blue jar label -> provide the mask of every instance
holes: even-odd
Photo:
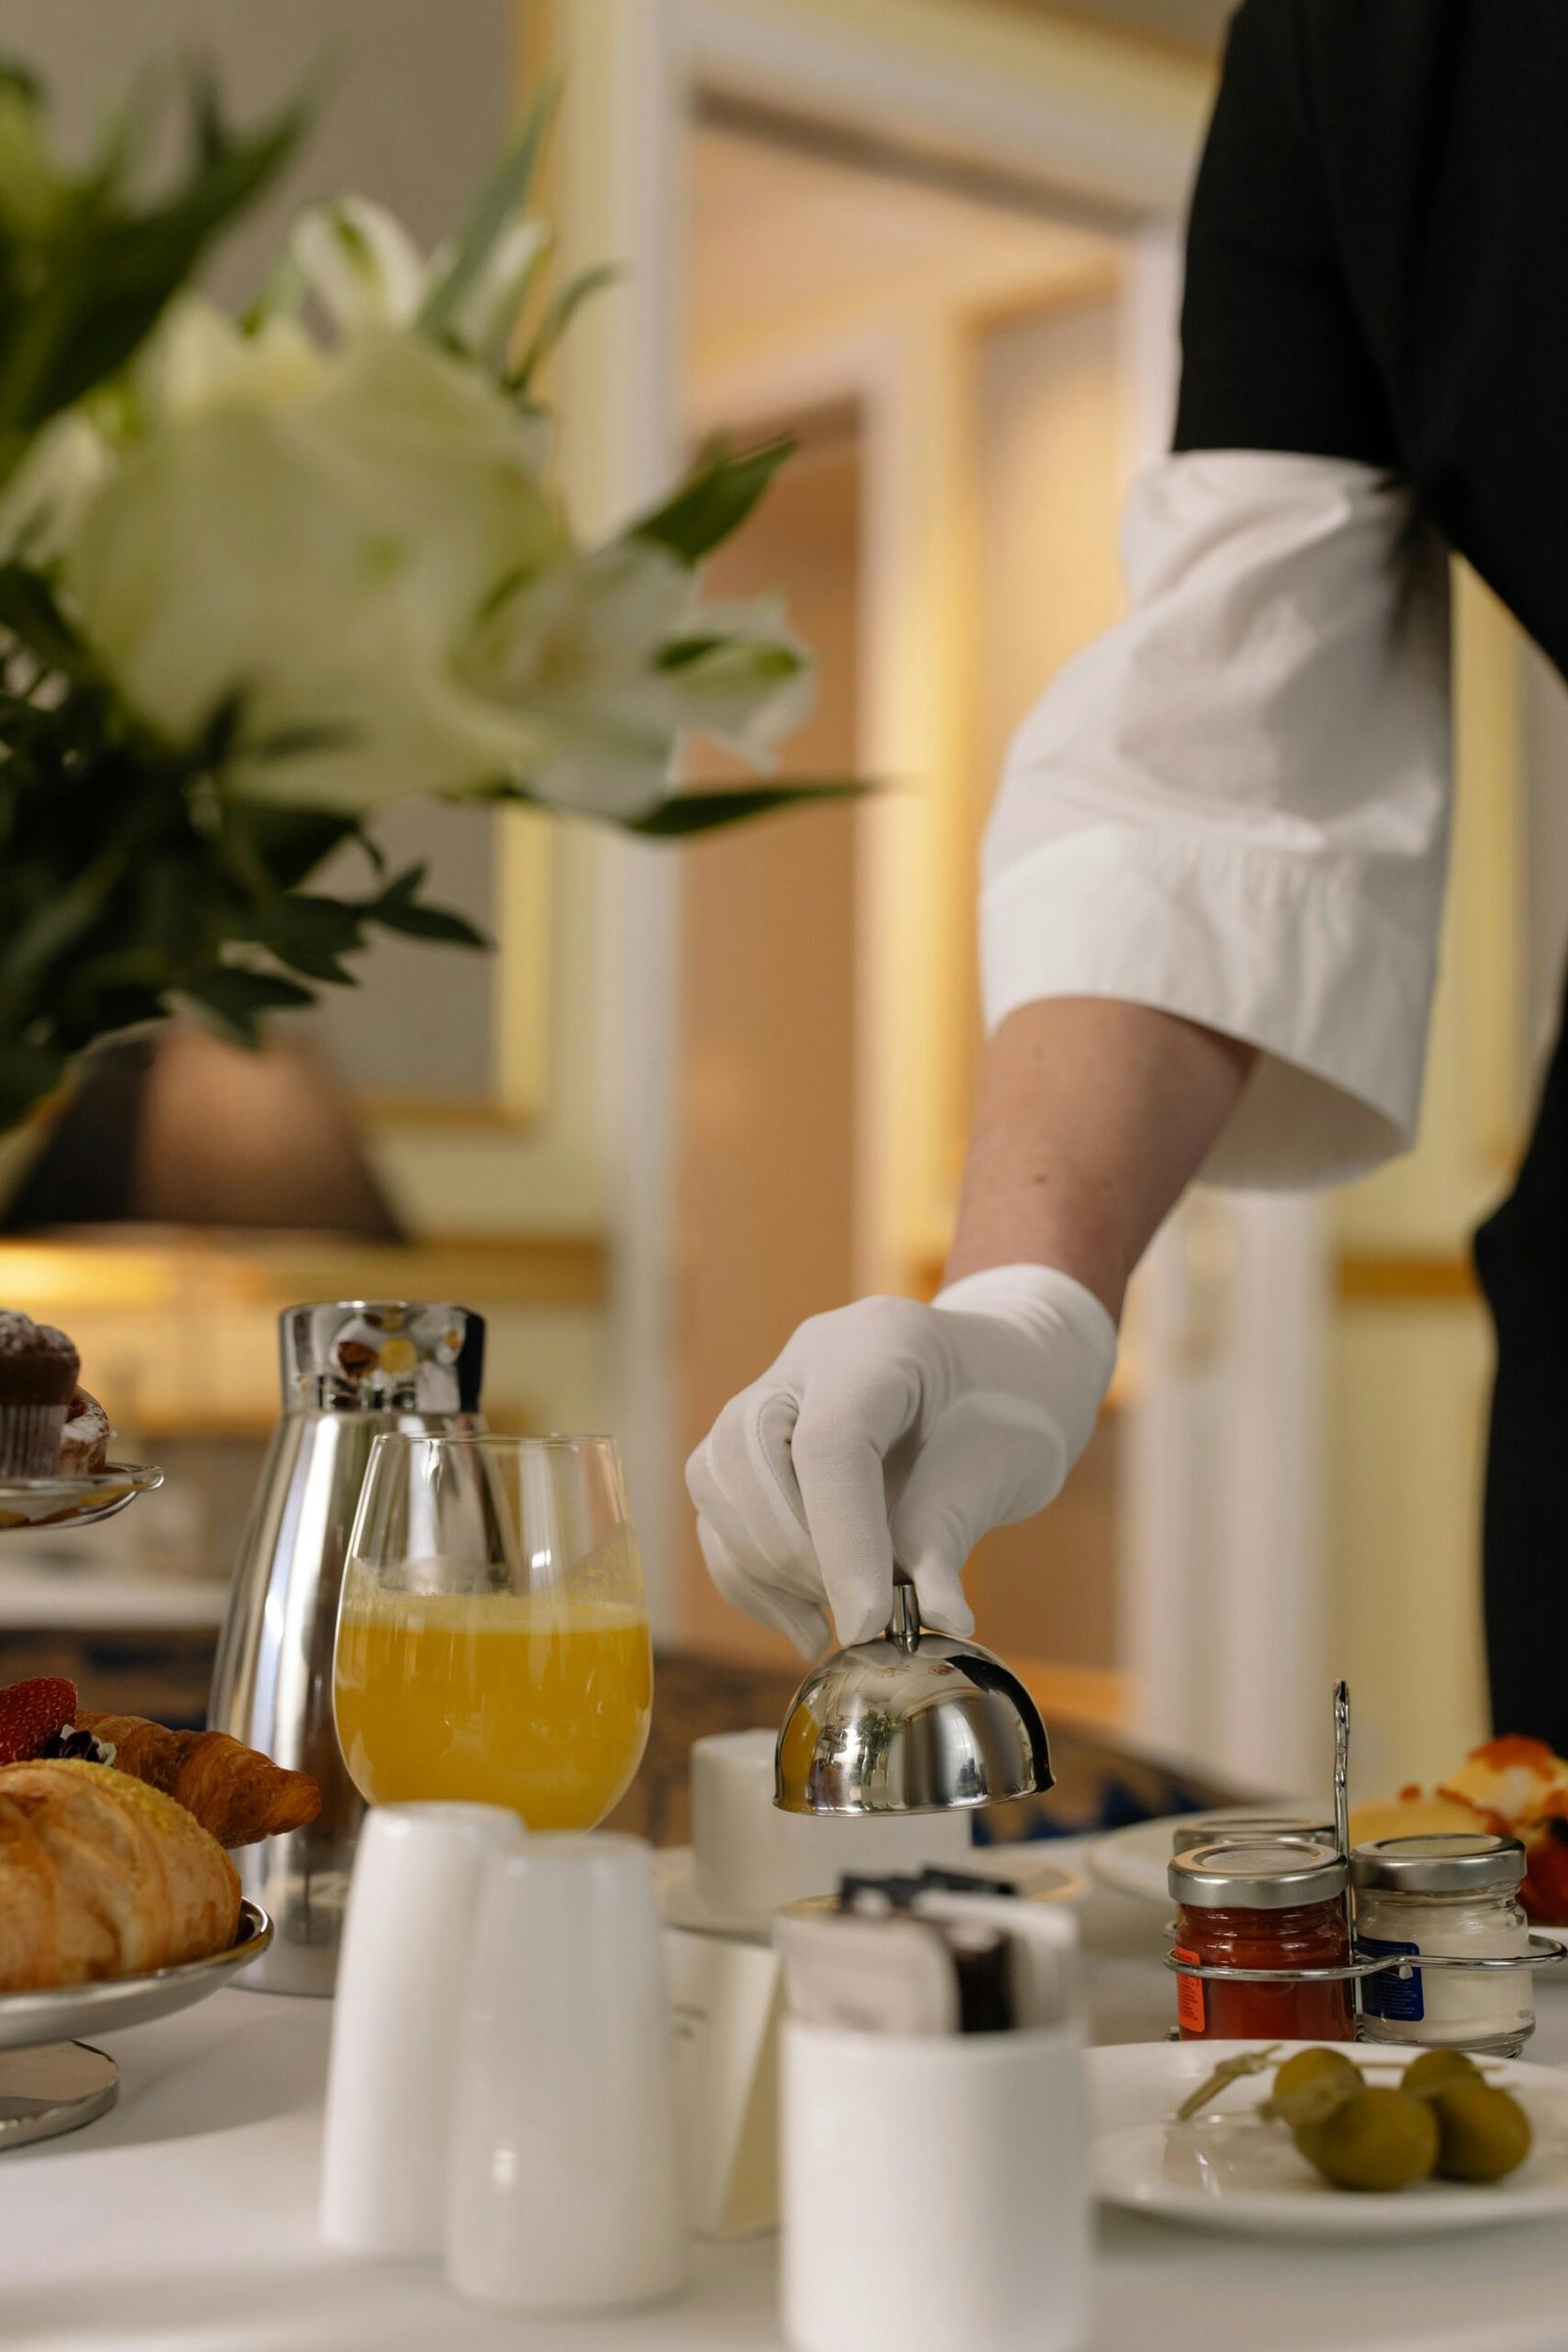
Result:
[[[1420,1970],[1414,1970],[1405,1978],[1391,1970],[1361,1979],[1361,2006],[1364,2014],[1393,2022],[1417,2023],[1424,2019],[1423,1978]],[[1415,1942],[1386,1940],[1358,1935],[1356,1941],[1357,1952],[1368,1957],[1419,1956],[1420,1946]]]

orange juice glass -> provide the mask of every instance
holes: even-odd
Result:
[[[535,1439],[389,1435],[376,1441],[357,1514],[339,1610],[334,1667],[334,1707],[338,1737],[352,1780],[369,1802],[447,1798],[512,1806],[533,1830],[587,1830],[603,1820],[630,1785],[646,1745],[652,1703],[652,1658],[641,1568],[617,1453],[609,1438]]]

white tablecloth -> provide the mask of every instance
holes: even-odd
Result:
[[[773,2241],[698,2249],[694,2292],[678,2305],[618,2320],[538,2325],[483,2314],[454,2299],[433,2268],[360,2263],[331,2253],[317,2238],[314,2216],[329,2005],[230,1990],[176,2018],[104,2040],[123,2069],[119,2107],[76,2135],[0,2156],[0,2344],[16,2352],[776,2352]],[[1102,2227],[1096,2352],[1561,2352],[1568,2346],[1568,2230],[1540,2225],[1437,2243],[1292,2249],[1111,2217]],[[1160,2038],[1170,2016],[1170,1981],[1158,1965],[1158,1914],[1098,1895],[1085,1911],[1094,2033],[1100,2041]],[[1529,2056],[1568,2064],[1568,1989],[1542,1990],[1542,2027]]]

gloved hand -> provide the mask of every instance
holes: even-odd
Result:
[[[873,1637],[889,1618],[895,1554],[915,1582],[925,1623],[962,1637],[973,1629],[960,1576],[973,1546],[990,1528],[1029,1516],[1053,1500],[1091,1434],[1114,1365],[1116,1329],[1106,1309],[1077,1280],[1052,1268],[1022,1264],[985,1270],[948,1286],[931,1305],[877,1296],[805,1322],[764,1376],[731,1400],[686,1466],[705,1560],[721,1593],[740,1610],[787,1634],[809,1656],[827,1640],[826,1604],[845,1644]]]

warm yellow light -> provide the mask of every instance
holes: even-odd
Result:
[[[177,1288],[179,1279],[172,1252],[20,1241],[0,1243],[0,1302],[45,1319],[53,1310],[83,1306],[147,1307],[165,1304]]]

